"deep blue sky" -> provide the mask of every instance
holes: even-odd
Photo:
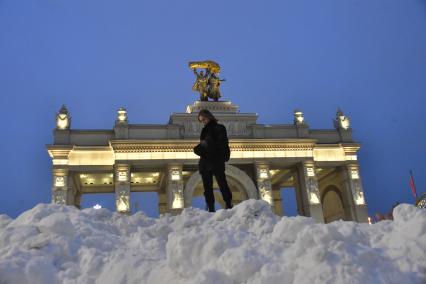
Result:
[[[355,139],[363,144],[359,156],[365,193],[370,213],[387,211],[395,201],[413,202],[408,183],[409,169],[413,169],[418,192],[426,192],[425,110],[426,98],[426,0],[406,0],[248,1],[189,1],[23,0],[0,0],[0,99],[2,114],[0,149],[2,161],[0,170],[1,186],[0,212],[15,216],[41,202],[50,202],[50,160],[44,146],[51,143],[55,114],[64,102],[72,114],[72,128],[83,129],[112,128],[118,106],[127,107],[131,123],[167,123],[170,113],[182,111],[198,97],[191,90],[194,78],[186,63],[192,60],[213,59],[222,65],[222,78],[227,79],[222,88],[223,98],[239,105],[242,112],[255,112],[259,114],[259,123],[292,123],[292,111],[299,107],[312,128],[332,128],[332,121],[339,106],[350,116]]]

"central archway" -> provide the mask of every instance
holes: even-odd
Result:
[[[347,220],[343,203],[343,199],[340,191],[337,187],[333,186],[328,186],[323,192],[321,200],[323,211],[325,224],[336,220]]]
[[[230,183],[234,184],[241,192],[242,190],[249,199],[258,199],[258,191],[255,185],[248,175],[243,171],[234,166],[230,165],[225,165],[225,172],[226,176],[231,178],[235,181]],[[195,171],[188,180],[185,186],[184,191],[184,207],[192,207],[192,199],[194,191],[198,184],[202,183],[202,178],[198,171]]]

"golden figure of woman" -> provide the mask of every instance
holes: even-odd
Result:
[[[209,86],[208,92],[208,96],[214,100],[214,101],[218,101],[221,96],[220,89],[220,81],[221,81],[218,76],[214,73],[213,72],[210,76],[208,84]]]

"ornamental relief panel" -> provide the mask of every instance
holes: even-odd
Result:
[[[243,121],[220,121],[221,125],[222,124],[226,127],[228,136],[248,136],[250,135],[250,131],[247,127],[247,122]],[[196,136],[196,137],[200,135],[203,124],[202,124],[197,121],[185,121],[183,124],[184,127],[182,135],[187,137],[190,136]]]

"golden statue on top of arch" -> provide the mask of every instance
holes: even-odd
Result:
[[[197,61],[189,62],[189,68],[193,69],[193,71],[196,76],[196,80],[191,90],[198,92],[200,95],[200,101],[208,101],[208,97],[217,102],[221,96],[220,89],[220,85],[222,81],[219,77],[220,68],[219,64],[211,60],[204,61]],[[206,69],[203,71],[197,72],[197,69]]]

